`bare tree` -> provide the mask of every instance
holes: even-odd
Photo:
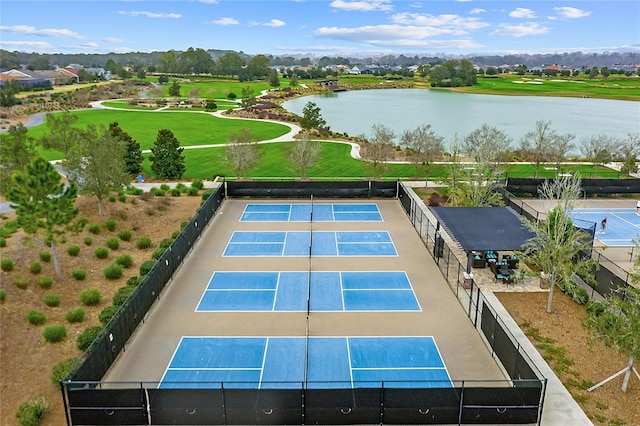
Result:
[[[245,128],[238,134],[231,135],[224,149],[224,157],[238,178],[242,178],[246,177],[248,171],[259,162],[260,158],[259,148],[257,143],[252,141],[252,137],[249,130]]]
[[[301,178],[306,178],[308,169],[315,165],[320,158],[322,150],[322,146],[319,142],[310,140],[307,132],[305,132],[302,139],[290,143],[286,145],[288,159],[291,163],[294,172],[299,173]]]
[[[395,133],[389,128],[380,124],[376,124],[372,126],[372,136],[368,141],[366,148],[366,157],[370,162],[374,178],[382,173],[386,166],[385,162],[389,159],[394,148],[394,143]]]
[[[550,152],[550,158],[555,165],[556,172],[560,173],[562,169],[562,163],[566,161],[570,152],[575,149],[575,145],[571,142],[575,139],[575,135],[567,133],[569,134],[557,135],[555,136]]]
[[[510,148],[511,139],[503,132],[492,126],[484,124],[479,128],[473,131],[464,138],[462,145],[462,152],[473,159],[480,167],[487,167],[493,170],[497,169],[500,161],[504,159]]]
[[[616,146],[619,142],[613,137],[608,135],[600,134],[599,135],[583,138],[580,143],[580,150],[582,154],[587,160],[592,162],[595,165],[602,165],[611,161],[613,152]]]
[[[623,163],[621,170],[621,173],[628,175],[629,174],[637,172],[638,168],[636,159],[640,156],[640,133],[633,134],[628,134],[626,139],[620,142],[620,145],[617,153]]]
[[[191,88],[188,93],[188,96],[192,103],[194,104],[199,102],[199,98],[200,90],[201,88],[196,86]]]
[[[427,185],[431,163],[442,156],[444,152],[444,137],[438,135],[431,129],[431,125],[422,125],[413,130],[407,130],[402,133],[400,145],[409,150],[411,160],[415,167],[415,172],[416,176],[421,165],[425,175],[425,186]]]
[[[535,129],[534,131],[526,133],[521,139],[519,148],[525,159],[533,163],[537,175],[540,165],[548,160],[553,142],[555,140],[556,134],[551,128],[551,122],[541,120],[536,122]]]

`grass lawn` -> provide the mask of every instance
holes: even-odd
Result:
[[[263,90],[267,90],[272,88],[266,81],[248,82],[240,82],[237,80],[221,79],[208,77],[196,78],[195,77],[188,80],[177,79],[170,79],[168,84],[162,85],[164,96],[169,96],[168,92],[174,80],[180,84],[180,92],[181,96],[187,96],[191,90],[195,88],[199,89],[198,97],[209,99],[226,99],[229,93],[234,93],[239,100],[242,96],[242,90],[249,86],[254,92],[255,96],[259,95]]]

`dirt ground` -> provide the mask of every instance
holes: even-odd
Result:
[[[99,260],[92,254],[96,247],[103,246],[106,239],[114,234],[103,229],[98,236],[85,231],[77,236],[69,236],[66,244],[62,244],[58,250],[64,278],[62,282],[55,282],[51,289],[43,290],[36,283],[37,277],[29,272],[29,265],[38,258],[38,253],[45,248],[41,245],[30,247],[22,244],[23,237],[18,232],[7,239],[7,247],[1,250],[2,258],[12,258],[17,266],[12,272],[1,272],[0,287],[6,291],[6,299],[0,306],[0,376],[2,380],[0,391],[0,425],[16,425],[15,412],[20,404],[33,396],[44,395],[51,406],[41,425],[56,425],[66,424],[59,387],[50,382],[51,369],[60,360],[81,355],[75,346],[76,336],[89,326],[99,325],[98,315],[111,301],[118,288],[124,286],[127,278],[138,274],[139,265],[150,258],[154,248],[147,250],[136,249],[133,242],[138,236],[149,236],[156,247],[164,239],[180,228],[180,224],[191,217],[200,203],[200,197],[178,197],[164,196],[144,201],[138,197],[128,197],[127,202],[107,202],[104,217],[97,216],[97,200],[81,198],[78,203],[81,213],[89,218],[89,223],[103,223],[107,218],[114,217],[118,224],[116,231],[127,229],[133,232],[132,242],[121,242],[120,248],[107,259]],[[626,358],[600,342],[591,339],[589,331],[582,326],[586,313],[584,306],[576,304],[563,294],[556,292],[553,315],[545,314],[547,293],[502,293],[497,296],[527,334],[539,338],[534,341],[545,358],[565,369],[558,375],[596,425],[640,425],[640,381],[632,377],[627,393],[623,394],[620,389],[622,379],[618,378],[591,393],[583,390],[618,371],[626,365]],[[44,326],[31,326],[26,319],[27,313],[33,309],[43,310],[48,317],[45,325],[66,324],[68,335],[63,342],[54,344],[46,343],[41,334]],[[127,253],[134,257],[135,264],[120,280],[110,281],[102,277],[102,269],[113,261],[116,256]],[[78,300],[80,290],[97,287],[103,293],[103,301],[98,307],[83,307]],[[87,312],[85,320],[78,324],[68,324],[64,318],[66,311],[81,307]],[[58,294],[62,303],[56,308],[47,307],[42,301],[44,294]],[[31,283],[25,291],[11,284],[18,276],[29,278]],[[87,279],[78,282],[71,277],[71,271],[78,268],[87,269]],[[81,246],[81,255],[75,258],[68,255],[65,248],[72,244]],[[52,263],[43,263],[43,270],[38,276],[55,276]],[[83,241],[87,235],[93,238],[92,246],[86,246]],[[14,219],[10,213],[3,218],[3,222]]]

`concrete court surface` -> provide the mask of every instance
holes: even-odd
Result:
[[[233,231],[309,231],[309,223],[281,222],[238,222],[247,203],[309,203],[303,199],[281,200],[227,199],[159,299],[103,379],[108,382],[154,382],[147,385],[154,388],[162,377],[182,336],[305,336],[306,312],[195,312],[196,307],[214,271],[306,271],[309,264],[308,257],[221,257]],[[312,257],[311,266],[313,271],[406,271],[421,308],[421,312],[310,312],[310,336],[433,336],[452,380],[505,380],[503,373],[467,317],[396,199],[350,199],[340,200],[316,199],[314,203],[378,203],[384,222],[313,222],[313,230],[335,231],[340,230],[389,231],[399,256],[387,257]]]

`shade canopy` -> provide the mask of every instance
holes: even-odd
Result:
[[[519,216],[511,208],[505,207],[430,207],[438,222],[465,252],[476,251],[508,251],[521,250],[523,244],[536,235],[527,228]]]

